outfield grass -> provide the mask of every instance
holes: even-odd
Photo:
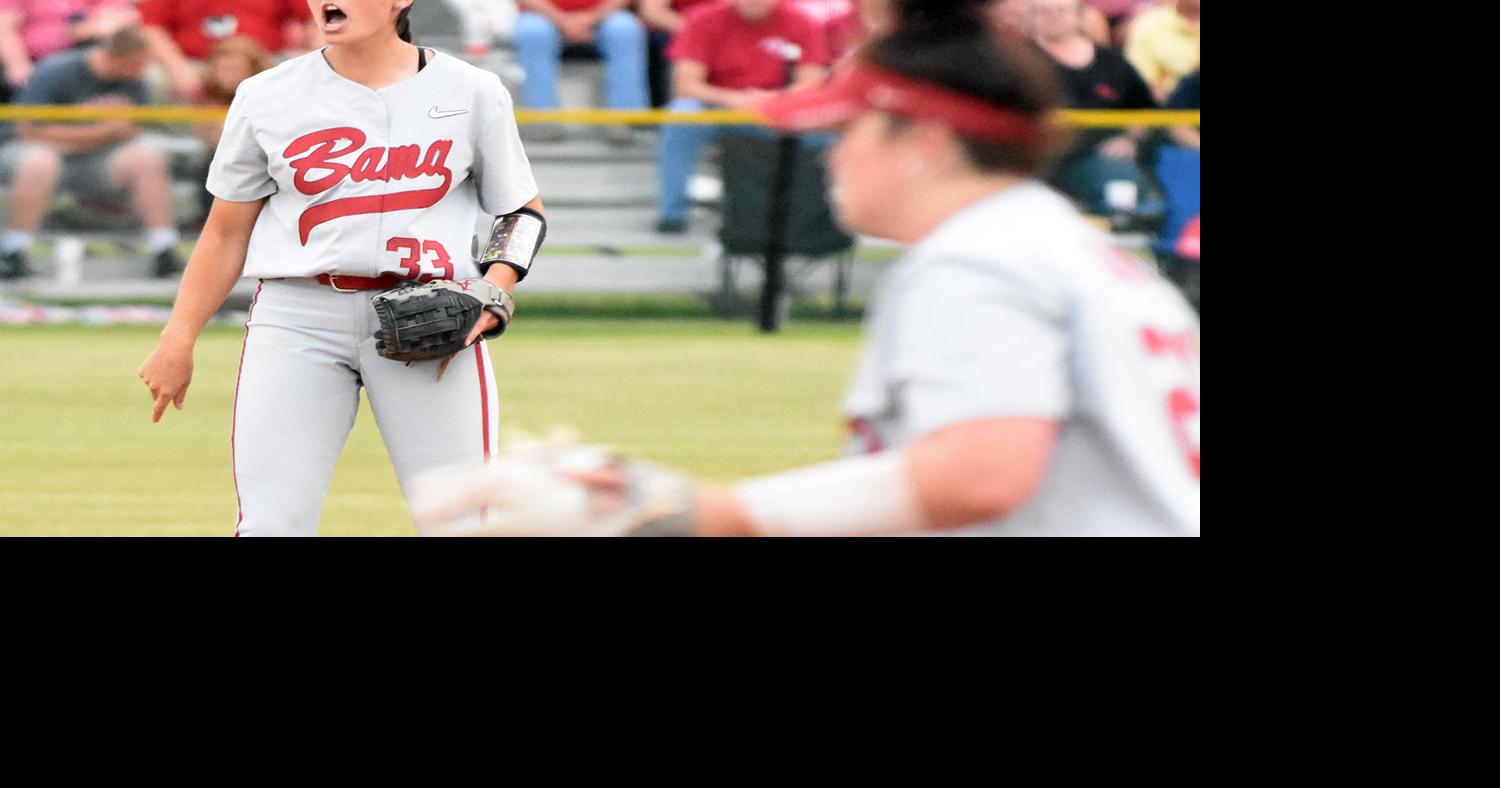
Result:
[[[858,330],[852,325],[795,325],[779,336],[765,338],[746,325],[707,320],[649,322],[535,319],[522,323],[492,347],[501,397],[502,438],[512,431],[544,432],[556,426],[571,426],[587,441],[604,443],[715,480],[724,481],[832,458],[843,445],[838,403],[858,350]],[[228,440],[232,395],[242,336],[241,329],[209,329],[199,342],[195,379],[183,413],[169,410],[161,425],[150,424],[150,399],[134,372],[155,341],[155,328],[3,327],[0,331],[0,535],[230,535],[235,513]],[[320,533],[327,535],[408,535],[413,532],[369,408],[363,406],[327,496]]]

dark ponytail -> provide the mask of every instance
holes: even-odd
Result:
[[[409,17],[411,10],[411,5],[409,5],[400,11],[396,20],[396,29],[398,37],[403,41],[409,43],[413,42]]]
[[[862,56],[875,65],[919,81],[938,85],[998,107],[1004,107],[1044,123],[1059,103],[1059,89],[1054,70],[1048,61],[1030,42],[996,35],[984,20],[985,3],[980,0],[894,0],[899,20],[894,31],[865,45]],[[1032,174],[1042,168],[1062,140],[1051,126],[1035,141],[1003,144],[960,137],[965,154],[976,167],[984,171]]]

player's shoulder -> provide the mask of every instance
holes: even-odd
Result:
[[[956,215],[911,251],[909,265],[914,279],[935,283],[938,289],[968,293],[973,299],[985,299],[997,288],[1063,309],[1087,287],[1093,271],[1107,268],[1112,241],[1107,235],[1088,223],[1066,198],[1039,182],[1027,181],[990,197]]]
[[[1041,183],[1028,180],[976,203],[953,217],[917,246],[916,251],[920,256],[940,259],[953,257],[983,259],[995,267],[1009,267],[1039,256],[1044,257],[1098,244],[1105,236],[1081,217],[1066,198]]]

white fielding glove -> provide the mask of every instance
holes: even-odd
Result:
[[[420,536],[692,536],[692,518],[696,489],[686,476],[642,463],[621,460],[600,447],[552,442],[526,444],[478,467],[467,465],[435,470],[419,477],[412,486],[411,511]]]

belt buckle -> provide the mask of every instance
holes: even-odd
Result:
[[[330,274],[328,276],[329,286],[337,292],[351,293],[358,292],[358,290],[341,288],[337,283],[341,276]]]

